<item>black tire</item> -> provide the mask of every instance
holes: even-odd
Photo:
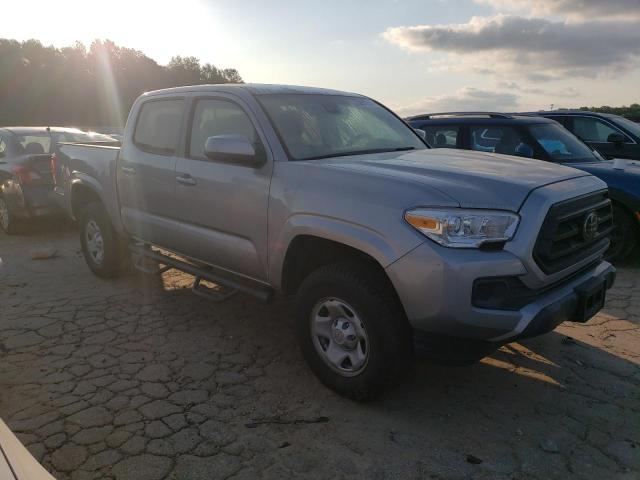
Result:
[[[85,207],[80,217],[79,226],[80,240],[84,257],[87,264],[94,274],[102,278],[115,278],[120,274],[127,260],[126,241],[117,234],[110,221],[108,214],[101,203],[97,202],[92,202]],[[100,232],[103,246],[102,251],[102,259],[100,262],[96,255],[92,250],[90,243],[90,236],[89,232],[97,226]]]
[[[295,305],[295,315],[297,336],[305,359],[312,370],[322,383],[342,396],[356,400],[366,400],[374,398],[387,388],[396,383],[410,370],[413,358],[413,346],[411,328],[386,276],[377,268],[364,262],[349,261],[324,266],[311,273],[303,282],[297,294]],[[317,348],[312,333],[312,314],[319,303],[329,298],[340,299],[352,307],[357,318],[361,320],[366,331],[368,358],[363,369],[353,376],[346,376],[335,371],[327,362]]]
[[[613,217],[614,229],[611,235],[611,243],[609,248],[605,254],[605,258],[610,261],[620,261],[626,259],[637,244],[639,235],[638,230],[638,223],[627,210],[618,205],[614,205],[613,210]]]
[[[0,194],[0,212],[4,212],[4,214],[0,216],[0,227],[6,234],[11,235],[19,233],[21,224],[19,222],[11,211],[2,194]]]

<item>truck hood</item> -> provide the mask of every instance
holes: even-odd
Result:
[[[384,153],[341,157],[323,160],[324,165],[330,168],[353,171],[369,175],[386,176],[391,180],[417,183],[436,189],[450,197],[462,207],[469,208],[488,208],[518,211],[530,192],[545,185],[579,177],[588,176],[586,172],[548,162],[503,155],[452,149],[426,149],[417,151]]]

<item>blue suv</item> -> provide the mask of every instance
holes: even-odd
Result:
[[[547,118],[525,114],[509,114],[485,112],[456,112],[418,115],[405,119],[413,128],[423,131],[428,144],[434,148],[453,148],[505,154],[559,163],[586,171],[600,178],[608,184],[611,197],[614,203],[614,229],[611,235],[611,245],[607,253],[608,259],[621,259],[628,256],[640,240],[640,162],[629,161],[624,169],[615,169],[613,161],[608,161],[557,122]]]
[[[636,160],[640,160],[640,124],[618,115],[579,110],[554,110],[531,113],[531,115],[542,116],[557,121],[575,135],[601,154],[606,158],[622,158]]]

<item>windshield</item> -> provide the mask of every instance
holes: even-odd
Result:
[[[621,126],[637,137],[640,137],[640,124],[623,117],[618,117],[614,120]]]
[[[589,147],[569,132],[563,126],[552,124],[541,124],[529,126],[529,131],[534,138],[553,160],[561,163],[566,162],[592,162],[602,160]]]
[[[291,158],[295,160],[306,160],[371,153],[420,149],[428,148],[412,129],[383,107],[370,99],[359,97],[318,94],[270,94],[257,97],[273,123]]]

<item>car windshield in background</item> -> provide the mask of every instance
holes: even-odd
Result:
[[[602,160],[589,147],[559,125],[549,124],[541,124],[529,126],[530,133],[551,158],[554,161],[562,163],[567,162],[592,162]]]
[[[630,132],[640,138],[640,124],[623,117],[618,117],[620,118],[616,118],[616,122],[621,126]]]
[[[290,157],[295,160],[307,160],[372,153],[424,149],[429,147],[403,122],[386,109],[370,99],[359,97],[316,94],[270,94],[258,96],[259,100],[271,119],[288,151]]]

